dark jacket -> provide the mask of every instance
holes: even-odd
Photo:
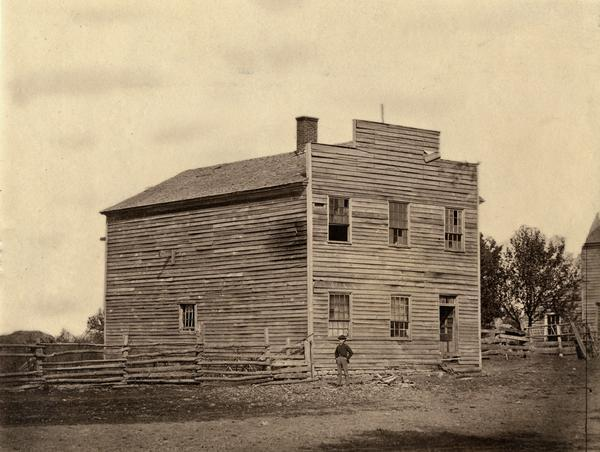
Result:
[[[346,343],[342,343],[337,346],[335,350],[335,359],[339,356],[345,357],[348,361],[350,359],[353,354],[352,350]]]

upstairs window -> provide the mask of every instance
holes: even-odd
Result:
[[[389,201],[389,244],[399,246],[408,245],[409,223],[409,205],[406,203],[395,202]]]
[[[350,294],[331,293],[329,296],[329,313],[328,336],[332,337],[336,337],[343,334],[343,335],[349,336],[350,319]]]
[[[196,331],[196,304],[180,304],[180,329],[183,331]]]
[[[338,242],[349,242],[350,240],[349,232],[350,226],[350,202],[349,198],[337,197],[329,197],[328,233],[328,240]]]
[[[405,296],[391,296],[391,307],[390,330],[390,337],[401,338],[409,338],[409,297]]]
[[[447,250],[458,251],[462,251],[464,246],[464,226],[463,224],[464,214],[463,210],[446,208],[445,213],[445,247]]]

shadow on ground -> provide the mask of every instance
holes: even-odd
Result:
[[[561,451],[570,449],[569,443],[557,440],[551,440],[533,432],[524,432],[508,433],[495,436],[488,436],[466,435],[441,431],[426,432],[408,431],[394,431],[377,429],[371,431],[367,431],[353,436],[335,444],[322,444],[316,448],[305,450],[315,450],[331,452],[366,451],[452,451],[456,450],[479,451],[503,451],[512,450],[543,451]]]

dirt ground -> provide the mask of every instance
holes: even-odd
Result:
[[[389,386],[355,377],[349,386],[338,387],[330,380],[283,386],[142,386],[113,389],[74,388],[0,393],[0,444],[3,450],[99,450],[106,451],[129,450],[318,451],[467,450],[503,451],[508,450],[561,451],[572,450],[600,450],[600,359],[587,362],[571,358],[546,357],[505,361],[485,361],[482,376],[463,379],[440,372],[404,375]]]

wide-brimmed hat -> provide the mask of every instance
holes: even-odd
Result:
[[[345,340],[348,338],[344,335],[340,335],[339,337],[338,335],[338,340]]]

